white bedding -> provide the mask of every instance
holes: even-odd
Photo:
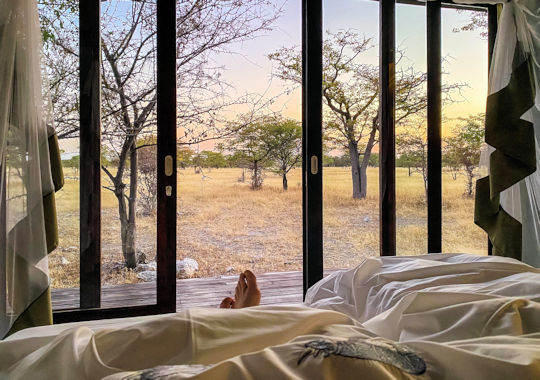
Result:
[[[384,257],[367,259],[356,268],[332,274],[315,285],[307,292],[305,304],[314,308],[338,311],[347,314],[378,335],[397,341],[420,339],[440,342],[484,336],[505,335],[518,335],[540,332],[540,270],[512,259],[461,254],[432,254],[415,257]]]
[[[182,379],[187,378],[217,379],[226,378],[353,378],[490,379],[540,379],[540,271],[513,260],[465,255],[430,255],[417,257],[374,258],[365,260],[358,268],[330,275],[308,291],[305,307],[259,307],[241,310],[195,309],[175,314],[105,322],[109,326],[95,324],[92,329],[75,323],[67,326],[32,329],[16,334],[0,344],[0,377],[21,378],[59,379],[130,378]],[[176,365],[140,373],[122,372],[140,370],[160,365]]]

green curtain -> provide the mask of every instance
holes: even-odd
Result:
[[[522,181],[536,172],[536,154],[535,131],[533,123],[523,119],[524,115],[535,106],[536,87],[535,82],[534,49],[525,49],[518,36],[512,38],[516,41],[509,83],[505,87],[489,95],[487,100],[486,119],[486,142],[494,149],[489,158],[489,175],[477,181],[476,188],[475,223],[486,231],[493,246],[493,254],[523,260],[522,244],[523,238],[523,224],[501,206],[501,193],[518,184],[520,191],[523,186]],[[509,3],[505,21],[507,26],[510,18],[513,25],[517,24],[515,13],[518,9],[513,10],[513,4]],[[503,75],[505,68],[500,63],[498,68],[499,72],[491,73],[490,80],[497,75]],[[502,31],[518,33],[519,27],[515,26]]]
[[[43,200],[43,213],[45,221],[45,227],[47,246],[47,252],[50,253],[58,247],[58,235],[57,220],[55,198],[55,192],[60,190],[64,184],[64,179],[57,136],[52,128],[48,128],[49,135],[48,140],[48,146],[51,172],[55,191],[44,195]],[[15,321],[7,335],[8,336],[20,330],[30,327],[53,324],[50,286],[37,298],[30,305]],[[23,219],[15,228],[26,226]]]

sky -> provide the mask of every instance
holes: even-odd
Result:
[[[229,91],[231,96],[256,93],[271,97],[283,94],[291,85],[271,76],[272,64],[266,56],[282,47],[301,46],[301,0],[276,0],[276,4],[283,4],[283,12],[272,29],[250,40],[230,45],[229,50],[235,54],[211,55],[213,62],[223,67],[223,79],[233,85],[234,89]],[[455,33],[453,29],[466,24],[470,16],[469,12],[458,13],[456,10],[442,9],[442,53],[445,58],[443,82],[464,83],[468,85],[459,96],[454,96],[458,102],[444,108],[443,134],[447,134],[453,119],[484,112],[487,89],[487,41],[481,38],[479,30]],[[335,32],[339,30],[352,29],[359,33],[373,38],[376,45],[378,38],[378,2],[367,0],[324,0],[323,22],[325,31]],[[404,65],[414,66],[416,70],[426,70],[425,7],[419,6],[397,4],[396,9],[396,42],[399,48],[405,52]],[[298,90],[280,96],[272,106],[274,111],[281,111],[284,116],[299,120],[301,116],[301,105],[300,90]],[[378,46],[362,55],[362,62],[374,64],[378,64]],[[67,151],[77,150],[74,144],[65,142],[63,148]],[[207,144],[201,149],[209,149],[213,144]],[[242,107],[233,111],[242,113]]]
[[[483,40],[478,31],[454,33],[452,29],[467,24],[469,12],[458,13],[456,10],[442,9],[442,53],[445,58],[444,69],[448,74],[443,76],[443,81],[467,83],[469,87],[464,90],[462,96],[455,96],[461,102],[445,108],[445,116],[454,118],[484,111],[487,91],[487,41]],[[274,30],[253,40],[231,46],[231,50],[238,52],[235,56],[218,56],[213,59],[225,66],[224,78],[243,91],[261,92],[267,89],[273,64],[266,58],[267,54],[283,47],[299,46],[301,35],[301,0],[287,0],[284,6],[284,14],[278,21]],[[324,5],[323,22],[325,31],[335,31],[353,28],[359,33],[378,40],[378,3],[370,0],[325,0]],[[396,8],[396,43],[400,49],[405,51],[404,65],[413,65],[416,69],[426,71],[425,8],[420,6],[398,4]],[[282,101],[286,105],[284,115],[300,119],[300,93],[296,92]],[[363,62],[378,64],[378,46],[363,55]],[[276,93],[289,85],[275,78],[271,85]]]

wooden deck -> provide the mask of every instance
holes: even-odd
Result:
[[[191,307],[217,307],[225,296],[233,296],[238,276],[236,275],[207,278],[201,278],[177,280],[177,311]],[[302,302],[302,272],[298,271],[290,272],[281,272],[258,274],[258,283],[262,293],[261,305],[287,304],[297,304]],[[156,282],[129,284],[102,287],[101,307],[105,308],[151,304],[156,303]],[[79,308],[79,288],[70,288],[66,289],[52,289],[52,304],[54,310]]]

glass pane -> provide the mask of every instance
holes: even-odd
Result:
[[[379,76],[378,61],[378,6],[377,2],[338,1],[324,1],[324,78],[323,115],[324,149],[323,192],[324,268],[328,270],[354,267],[365,257],[379,254],[379,231],[378,144],[378,80]]]
[[[427,110],[426,45],[426,11],[424,6],[397,4],[396,9],[396,42],[397,48],[396,63],[396,222],[397,226],[396,247],[396,255],[414,255],[427,253],[427,202],[426,198],[427,180],[427,123],[426,114]]]
[[[219,2],[191,14],[189,2],[178,3],[178,17],[187,18],[193,22],[204,16],[205,22],[201,29],[190,28],[179,31],[177,42],[179,47],[178,116],[178,198],[177,267],[179,307],[196,306],[218,306],[224,297],[233,295],[239,272],[249,269],[257,275],[262,294],[261,304],[300,302],[302,298],[302,223],[301,152],[301,107],[300,72],[296,69],[284,70],[285,65],[301,57],[301,5],[299,1],[275,2],[253,0],[245,2]],[[209,48],[208,39],[217,34],[217,46]]]
[[[130,306],[156,303],[156,193],[157,187],[156,120],[156,1],[135,2],[117,1],[102,2],[102,138],[101,153],[102,175],[102,307]]]
[[[59,246],[49,256],[49,265],[51,281],[53,310],[78,307],[79,303],[79,173],[79,116],[78,109],[79,77],[78,2],[72,1],[62,5],[53,2],[46,6],[40,5],[38,9],[44,40],[42,71],[46,83],[47,95],[51,101],[56,132],[58,136],[65,181],[63,188],[55,194],[59,236]]]
[[[487,28],[487,12],[471,11],[461,11],[450,9],[443,9],[443,56],[447,58],[445,62],[445,70],[448,74],[442,77],[444,85],[461,84],[460,93],[454,97],[455,102],[446,106],[443,111],[443,166],[443,252],[461,252],[487,254],[487,235],[474,222],[474,193],[476,180],[480,177],[478,163],[484,139],[484,116],[487,93],[488,67]]]

